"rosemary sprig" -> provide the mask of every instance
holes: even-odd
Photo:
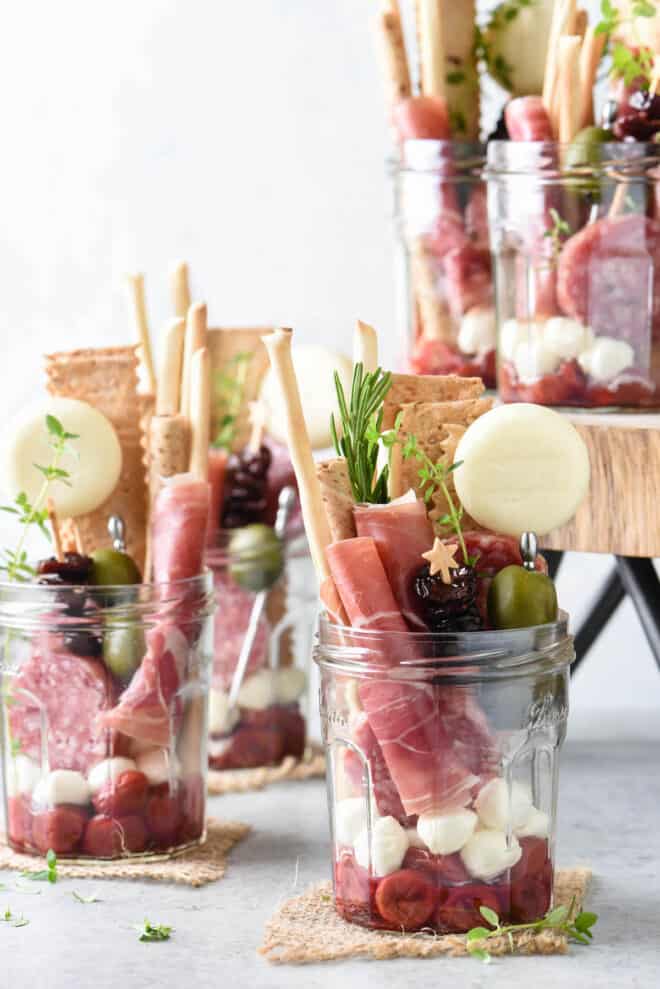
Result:
[[[219,422],[218,431],[212,445],[216,448],[220,448],[231,452],[235,439],[237,422],[245,400],[245,389],[248,371],[253,355],[249,352],[240,352],[230,359],[222,370],[215,376],[215,398],[217,405]]]
[[[74,452],[68,441],[80,438],[75,434],[67,432],[55,415],[46,415],[45,422],[49,437],[49,443],[53,451],[51,462],[46,466],[34,464],[35,469],[43,475],[42,484],[33,505],[25,492],[20,492],[16,497],[13,504],[8,506],[0,506],[0,510],[18,516],[18,522],[23,528],[16,550],[5,548],[2,552],[3,559],[0,565],[0,570],[6,571],[9,581],[24,582],[36,575],[34,569],[28,564],[25,543],[31,526],[36,525],[49,540],[50,534],[46,526],[48,515],[46,504],[50,488],[53,483],[58,482],[69,485],[69,473],[59,466],[61,459],[65,452]]]
[[[507,936],[512,953],[516,952],[512,935],[516,932],[527,931],[537,931],[549,929],[565,934],[571,940],[588,946],[593,936],[591,929],[599,919],[596,914],[584,911],[578,913],[574,919],[570,919],[575,905],[573,901],[569,906],[561,905],[550,910],[539,921],[512,925],[501,925],[499,915],[490,908],[485,906],[480,907],[480,914],[491,927],[474,927],[466,934],[467,948],[471,956],[486,962],[491,961],[491,955],[482,945],[490,939]]]
[[[422,483],[422,493],[425,503],[429,503],[438,489],[442,492],[448,507],[448,512],[439,519],[435,524],[442,528],[447,528],[454,533],[457,537],[464,561],[468,566],[473,566],[476,560],[468,555],[462,531],[461,520],[464,513],[462,504],[456,505],[449,489],[447,482],[450,474],[460,466],[460,461],[448,466],[441,461],[434,463],[426,453],[419,445],[415,436],[410,434],[403,445],[402,456],[406,459],[413,457],[421,464],[418,475]]]
[[[338,372],[334,376],[341,426],[338,430],[334,415],[331,416],[331,434],[336,452],[345,458],[354,498],[359,503],[383,504],[388,502],[389,463],[378,473],[377,466],[380,444],[390,450],[396,441],[397,423],[392,431],[382,432],[383,401],[391,385],[391,373],[378,368],[373,372],[365,373],[362,363],[357,363],[354,370],[350,398],[348,402]]]

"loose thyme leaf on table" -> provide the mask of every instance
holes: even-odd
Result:
[[[491,962],[491,956],[484,944],[491,939],[504,936],[508,939],[511,953],[515,953],[514,932],[552,930],[564,934],[572,941],[588,945],[593,937],[592,928],[598,920],[598,914],[582,910],[573,920],[570,919],[575,905],[573,901],[569,906],[561,905],[549,910],[544,917],[534,922],[509,925],[502,925],[498,915],[491,909],[485,906],[480,907],[480,914],[491,927],[487,928],[479,926],[471,929],[466,936],[467,950],[471,956],[485,962]]]
[[[146,918],[142,925],[134,925],[134,929],[139,933],[139,941],[146,942],[165,941],[169,939],[173,929],[171,926],[163,925],[152,925]]]

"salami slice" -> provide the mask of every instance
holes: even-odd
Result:
[[[50,769],[72,769],[85,773],[89,767],[108,755],[112,744],[112,734],[103,728],[99,716],[115,703],[116,695],[114,684],[107,670],[101,662],[79,657],[65,650],[57,636],[47,635],[38,640],[30,657],[21,667],[12,684],[9,707],[9,721],[12,739],[20,745],[20,751],[41,765],[42,759],[42,742],[46,743]]]

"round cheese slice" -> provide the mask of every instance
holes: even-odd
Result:
[[[304,418],[307,426],[311,444],[314,449],[322,449],[331,446],[330,417],[332,413],[336,414],[337,404],[334,380],[334,370],[338,372],[346,394],[350,394],[353,366],[349,357],[317,345],[292,347],[292,358],[299,385]],[[276,440],[287,443],[286,418],[283,399],[270,368],[263,380],[260,396],[267,408],[267,430]]]
[[[466,431],[456,449],[455,462],[460,464],[453,473],[457,494],[466,511],[480,524],[496,532],[516,536],[526,531],[545,534],[569,521],[587,493],[590,477],[589,455],[585,443],[567,418],[548,408],[531,404],[520,403],[496,407],[476,420]]]
[[[50,483],[49,494],[60,517],[74,517],[88,513],[99,507],[114,490],[118,482],[122,465],[122,452],[115,429],[105,416],[86,402],[73,399],[52,397],[26,411],[7,427],[7,439],[3,452],[3,486],[12,497],[24,491],[33,504],[41,488],[44,478],[35,465],[48,466],[53,463],[52,437],[47,428],[46,417],[52,415],[58,419],[66,431],[79,437],[68,442],[68,448],[58,461],[58,466],[70,473],[66,483],[56,480]]]

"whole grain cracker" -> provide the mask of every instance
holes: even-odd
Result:
[[[336,458],[317,463],[316,470],[321,489],[321,498],[330,528],[333,542],[357,536],[353,514],[355,503],[348,471],[347,463],[344,458]]]
[[[222,327],[208,330],[207,345],[210,353],[211,365],[211,435],[212,441],[221,426],[223,412],[221,399],[222,385],[220,380],[222,376],[232,376],[232,363],[240,354],[249,354],[250,358],[247,365],[242,404],[236,423],[233,450],[237,451],[245,447],[250,437],[250,428],[248,403],[256,400],[269,365],[268,356],[261,337],[273,331],[273,327],[237,328]]]
[[[455,375],[412,375],[393,373],[391,386],[385,397],[383,408],[383,429],[391,429],[394,425],[397,414],[402,406],[413,403],[434,403],[459,401],[477,398],[484,393],[485,387],[480,377],[466,378]]]
[[[259,950],[271,963],[292,964],[311,963],[361,957],[371,960],[385,960],[404,957],[411,958],[464,957],[468,954],[465,935],[439,935],[424,933],[407,934],[372,930],[345,921],[338,915],[334,907],[331,882],[322,882],[302,895],[286,900],[266,925],[265,938]],[[555,876],[554,905],[572,906],[574,917],[583,907],[591,879],[591,870],[587,868],[559,869]],[[553,930],[517,932],[512,935],[516,953],[523,955],[567,954],[568,944],[566,936]],[[511,943],[506,936],[487,941],[490,955],[499,956],[511,954]]]

